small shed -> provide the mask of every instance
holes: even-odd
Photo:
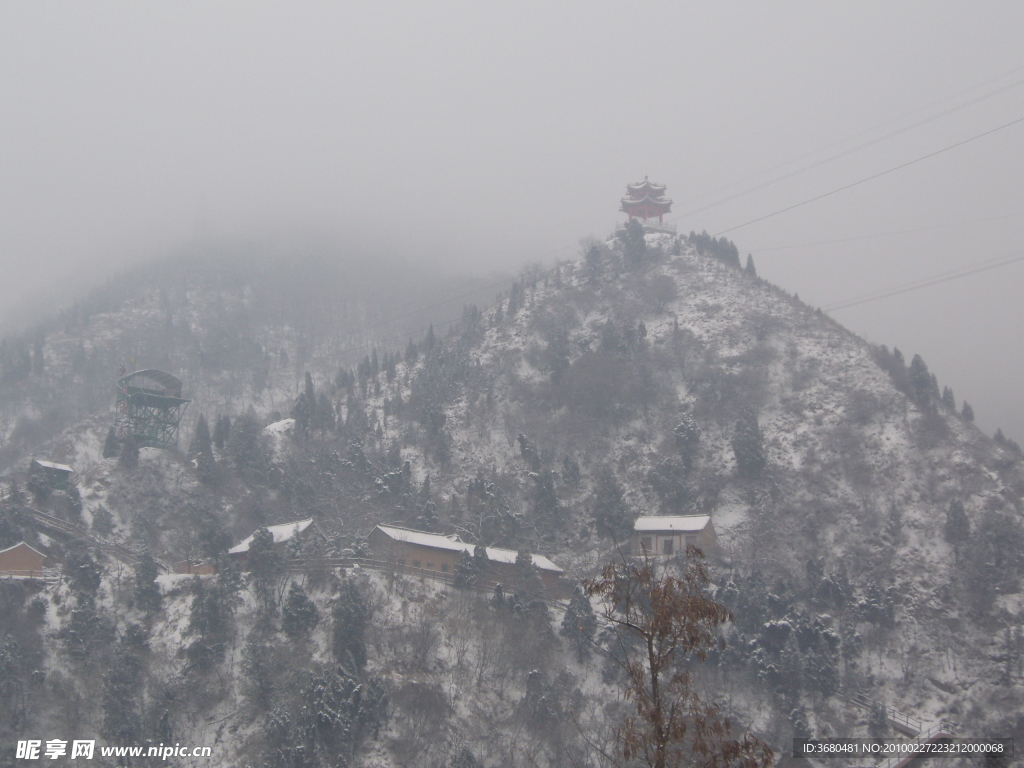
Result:
[[[691,515],[687,516],[642,516],[635,521],[631,548],[634,556],[670,556],[685,550],[685,546],[696,546],[706,554],[711,554],[717,550],[717,536],[709,515]]]
[[[315,535],[327,540],[325,536],[316,524],[313,518],[266,526],[272,536],[275,550],[285,554],[290,546],[294,545],[293,539],[299,538],[300,545]],[[248,552],[253,540],[254,533],[227,551],[228,556],[242,563],[246,561]]]
[[[42,578],[48,556],[22,541],[17,544],[0,551],[0,574],[17,577],[28,578]]]
[[[66,465],[33,458],[29,465],[29,473],[30,477],[36,476],[44,479],[46,485],[53,490],[68,490],[73,472],[72,468]]]

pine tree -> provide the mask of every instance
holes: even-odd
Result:
[[[586,595],[582,587],[576,586],[562,622],[560,632],[562,636],[567,638],[576,650],[578,662],[582,663],[585,657],[589,655],[590,645],[596,631],[597,626],[596,617],[590,600]]]
[[[747,411],[738,419],[732,442],[732,446],[740,475],[749,478],[755,478],[759,476],[766,466],[766,459],[764,454],[763,437],[758,422],[757,415],[752,411]]]
[[[149,616],[162,608],[162,596],[159,585],[155,582],[159,572],[155,559],[147,552],[142,555],[138,564],[135,568],[135,600],[138,607]]]
[[[197,421],[193,436],[188,449],[188,456],[193,459],[204,453],[212,454],[212,446],[211,437],[207,421],[204,415],[200,415]]]
[[[640,266],[645,260],[647,256],[647,246],[643,226],[638,219],[630,218],[625,227],[622,234],[623,244],[623,256],[626,268],[631,269]]]
[[[679,424],[673,430],[675,445],[682,458],[684,467],[688,474],[698,454],[701,438],[701,431],[692,417],[684,414]]]
[[[485,546],[481,544],[477,544],[474,548],[473,553],[473,566],[476,576],[477,584],[487,580],[490,575],[490,560]]]
[[[931,404],[933,385],[933,380],[927,366],[920,355],[914,355],[908,373],[912,396],[919,405],[926,407]]]
[[[453,578],[453,585],[457,588],[463,589],[475,587],[477,583],[477,574],[473,555],[467,550],[463,550],[459,554],[454,571]]]
[[[287,637],[293,640],[306,639],[319,622],[320,618],[319,612],[315,604],[308,596],[303,588],[292,580],[282,611],[282,628]]]
[[[121,466],[129,470],[137,468],[139,460],[139,449],[133,435],[129,433],[124,440],[120,455],[120,462]]]
[[[362,670],[366,663],[366,648],[364,640],[364,633],[369,621],[369,607],[355,583],[350,579],[346,579],[343,583],[341,591],[333,610],[333,651],[335,659],[353,674]]]
[[[942,405],[948,410],[952,412],[956,411],[955,397],[953,391],[950,387],[946,386],[943,390],[942,397]]]
[[[748,253],[748,257],[746,263],[745,272],[749,275],[753,277],[757,277],[757,273],[752,256],[752,254]]]
[[[453,754],[448,764],[448,768],[485,768],[482,764],[467,747],[463,747]]]
[[[946,521],[944,528],[944,538],[954,547],[955,561],[959,563],[959,547],[968,540],[970,533],[970,523],[963,504],[959,499],[954,499],[947,510]]]
[[[101,505],[93,511],[91,527],[93,532],[101,536],[107,536],[113,532],[115,525],[113,517],[107,508]]]
[[[871,707],[867,725],[869,734],[872,739],[881,740],[885,738],[889,732],[889,723],[887,714],[887,710],[884,704],[880,702],[874,702]]]
[[[250,572],[250,579],[253,585],[256,598],[263,610],[272,612],[275,607],[276,582],[284,572],[284,563],[275,549],[273,536],[265,526],[254,530],[246,557]]]
[[[225,415],[217,417],[213,434],[213,441],[218,450],[223,450],[230,437],[231,423],[229,416]]]
[[[104,444],[102,455],[105,458],[113,458],[118,456],[118,444],[115,429],[112,425],[108,431]]]
[[[632,530],[634,516],[624,501],[622,490],[611,470],[605,469],[599,474],[595,487],[595,494],[593,510],[593,518],[598,535],[610,538],[617,542],[624,542],[628,537]]]

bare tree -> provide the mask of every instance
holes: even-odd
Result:
[[[706,596],[709,579],[699,549],[687,547],[687,565],[678,577],[660,573],[652,559],[608,563],[599,578],[585,582],[588,596],[597,596],[603,604],[603,615],[615,635],[609,653],[625,673],[624,699],[634,702],[635,712],[625,716],[616,731],[617,756],[611,756],[616,765],[637,761],[652,768],[685,765],[713,768],[736,766],[743,768],[768,768],[774,755],[768,746],[749,734],[732,739],[730,724],[715,705],[703,702],[693,689],[688,665],[696,659],[701,661],[719,641],[716,628],[732,618],[729,611]]]

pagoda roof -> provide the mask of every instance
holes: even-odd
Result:
[[[119,383],[132,387],[148,389],[153,389],[152,383],[164,389],[163,394],[169,397],[181,398],[183,385],[181,380],[169,373],[158,369],[144,369],[132,373],[119,379]]]
[[[653,193],[657,196],[663,195],[666,189],[666,185],[660,185],[650,182],[645,175],[644,181],[636,184],[631,184],[627,185],[627,191],[630,196],[645,195]]]
[[[669,211],[673,202],[670,198],[662,197],[654,198],[649,196],[641,198],[624,197],[621,201],[622,206],[621,210],[628,213],[630,210],[645,207],[649,209],[657,210],[664,213]]]

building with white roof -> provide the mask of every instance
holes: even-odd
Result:
[[[324,536],[312,518],[268,526],[266,527],[272,536],[275,549],[283,549],[296,537],[304,539],[312,535]],[[227,551],[228,555],[239,560],[244,561],[254,538],[255,532]]]
[[[634,556],[670,556],[684,550],[686,546],[696,546],[708,555],[717,549],[717,537],[709,515],[690,515],[688,516],[641,516],[635,522],[631,549]]]
[[[368,543],[377,556],[401,566],[449,574],[453,574],[460,555],[464,552],[473,554],[475,545],[461,541],[456,535],[448,536],[388,525],[377,525],[368,536]],[[488,576],[489,581],[508,581],[513,575],[512,569],[518,554],[515,550],[491,547],[485,547],[492,573]],[[556,592],[560,591],[560,578],[563,570],[544,555],[530,554],[545,587]]]

